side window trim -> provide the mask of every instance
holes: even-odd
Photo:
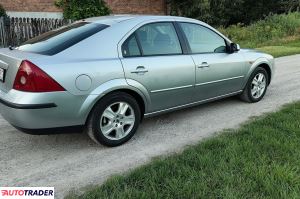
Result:
[[[142,57],[144,56],[143,48],[142,48],[139,36],[136,32],[136,31],[131,35],[135,35],[134,36],[138,45],[139,50],[141,55],[139,56]]]
[[[223,39],[225,44],[226,44],[226,51],[227,51],[228,45],[228,43],[226,39],[221,35],[215,31],[210,28],[197,23],[189,22],[179,21],[174,22],[177,24],[179,30],[181,35],[182,35],[185,45],[187,46],[188,52],[187,54],[191,55],[204,54],[221,54],[219,53],[210,52],[200,53],[193,53],[187,38],[186,35],[183,30],[181,26],[179,25],[182,23],[197,25],[207,29],[213,32],[219,36],[219,37]],[[224,53],[227,54],[227,52],[222,52],[220,53]]]
[[[189,54],[191,51],[189,44],[188,45],[187,39],[183,31],[178,22],[174,21],[176,22],[173,22],[173,24],[181,46],[182,52],[184,55]]]
[[[176,56],[181,55],[188,54],[187,44],[186,43],[183,38],[184,35],[182,33],[179,29],[179,24],[175,24],[177,23],[174,21],[159,21],[157,22],[151,22],[143,25],[138,28],[129,36],[126,39],[121,46],[121,49],[123,58],[143,57],[147,57],[164,56]],[[174,29],[176,33],[177,38],[179,42],[181,50],[181,53],[171,54],[166,54],[148,55],[144,55],[144,54],[138,34],[136,34],[136,31],[143,27],[147,25],[153,24],[157,24],[158,23],[168,23],[172,24]],[[123,47],[127,42],[127,41],[131,39],[133,37],[135,37],[141,55],[139,56],[124,56]]]

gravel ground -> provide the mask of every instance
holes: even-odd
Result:
[[[276,62],[277,67],[276,71],[276,75],[263,101],[256,104],[248,104],[240,101],[236,98],[231,98],[163,115],[145,120],[140,127],[136,135],[131,141],[124,145],[116,148],[109,148],[96,145],[84,134],[69,134],[34,136],[21,133],[10,125],[0,117],[0,186],[54,186],[57,198],[61,198],[71,190],[86,186],[86,185],[102,183],[108,177],[113,174],[118,174],[146,163],[156,156],[179,151],[185,146],[190,145],[212,135],[225,128],[233,128],[237,127],[251,117],[261,115],[266,112],[275,111],[283,105],[300,99],[300,55],[278,58]]]

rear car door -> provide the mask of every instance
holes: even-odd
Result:
[[[195,68],[194,63],[190,55],[184,55],[183,52],[181,43],[179,39],[175,28],[173,22],[156,22],[144,25],[138,29],[126,40],[122,46],[122,52],[123,56],[121,59],[124,69],[126,79],[136,81],[144,86],[147,90],[151,99],[151,103],[149,106],[149,112],[153,112],[178,106],[189,103],[193,101],[193,95],[195,80]]]
[[[195,101],[200,101],[225,95],[240,91],[244,77],[245,65],[245,61],[243,56],[240,52],[228,53],[228,45],[223,37],[214,31],[204,26],[198,24],[182,22],[180,23],[180,27],[185,36],[186,40],[188,44],[196,67]]]

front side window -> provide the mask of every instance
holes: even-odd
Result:
[[[225,53],[226,51],[226,44],[224,39],[223,38],[213,31],[207,28],[197,24],[184,23],[180,23],[180,25],[187,39],[192,52],[193,53]]]
[[[144,56],[159,55],[167,55],[182,54],[182,51],[180,43],[175,29],[172,23],[166,22],[162,22],[160,23],[152,23],[144,26],[137,30],[135,34],[140,43],[141,49],[142,52]]]

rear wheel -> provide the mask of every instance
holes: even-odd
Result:
[[[138,104],[136,100],[130,95],[126,93],[122,92],[116,92],[106,96],[101,100],[98,103],[94,109],[89,119],[88,126],[88,135],[96,142],[108,146],[117,146],[122,144],[128,141],[134,135],[138,128],[140,122],[141,116],[141,112]]]
[[[258,102],[263,98],[267,90],[269,77],[267,72],[264,68],[260,67],[256,68],[250,77],[246,86],[243,92],[240,96],[241,99],[247,102],[253,103]]]

